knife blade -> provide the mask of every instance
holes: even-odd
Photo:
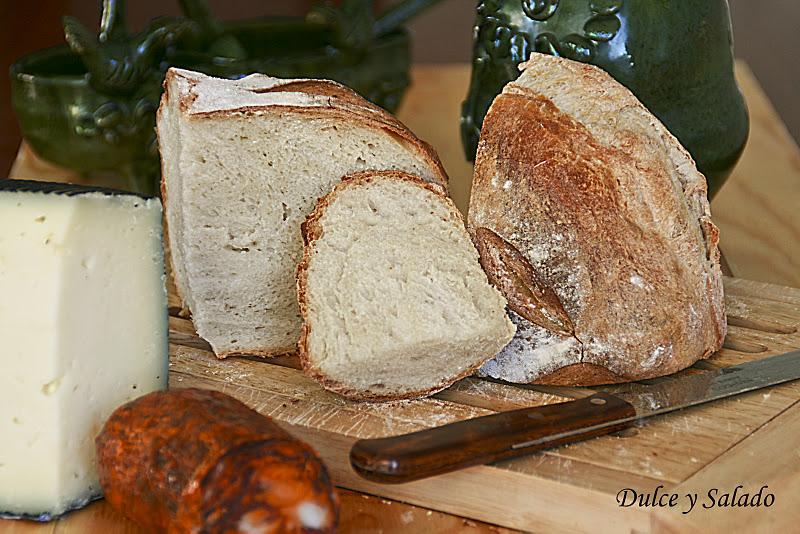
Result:
[[[584,398],[562,403],[515,410],[470,419],[398,436],[356,441],[350,452],[350,462],[356,472],[368,480],[385,483],[404,483],[465,468],[520,456],[559,445],[584,440],[618,431],[633,425],[636,421],[787,382],[800,379],[800,350],[725,368],[710,370],[689,369],[677,375],[606,388]]]

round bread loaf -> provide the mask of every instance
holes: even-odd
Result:
[[[514,382],[565,385],[592,385],[648,378],[674,373],[713,353],[721,347],[726,331],[717,229],[711,221],[705,178],[697,170],[690,155],[654,116],[623,86],[597,67],[541,54],[533,54],[520,78],[509,84],[495,100],[485,119],[478,150],[468,223],[489,278],[507,298],[517,330],[516,338],[494,359],[482,366],[480,374]]]

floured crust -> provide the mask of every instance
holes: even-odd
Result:
[[[438,170],[440,184],[447,189],[448,179],[445,170],[434,149],[427,143],[417,138],[410,130],[387,111],[369,102],[347,87],[331,80],[281,79],[255,73],[239,80],[240,89],[233,94],[203,105],[198,100],[198,93],[193,92],[194,88],[202,84],[217,83],[217,79],[181,69],[171,68],[167,72],[164,84],[165,89],[175,79],[183,80],[188,86],[188,94],[178,100],[179,109],[188,116],[200,118],[238,114],[255,114],[278,111],[283,112],[318,113],[352,122],[358,121],[369,127],[379,128],[416,148],[423,156],[429,166]],[[250,101],[245,98],[250,92],[257,97]],[[224,80],[225,85],[230,86],[230,80]],[[203,94],[214,93],[206,89]],[[165,92],[162,102],[168,97]]]
[[[579,363],[564,357],[561,367],[536,374],[534,364],[526,381],[554,385],[597,385],[669,375],[711,355],[721,347],[726,329],[718,246],[718,231],[711,221],[704,180],[687,152],[629,91],[597,67],[534,53],[521,78],[507,85],[486,116],[479,146],[469,214],[469,227],[474,236],[480,227],[493,231],[526,258],[534,271],[531,277],[553,289],[575,328],[575,338],[582,344]],[[526,323],[531,328],[545,336],[549,325]],[[504,370],[495,365],[491,373],[481,372],[501,379]],[[534,342],[527,343],[529,353],[542,348]]]
[[[457,381],[475,373],[485,361],[480,362],[455,377],[445,377],[439,384],[426,390],[408,392],[400,394],[380,394],[353,389],[339,381],[331,379],[313,364],[308,345],[310,330],[308,319],[307,280],[309,264],[311,260],[314,241],[321,237],[323,231],[320,220],[328,208],[342,191],[372,182],[376,179],[388,179],[413,183],[434,193],[442,199],[457,219],[463,221],[463,216],[448,197],[445,189],[435,184],[428,183],[413,175],[398,171],[365,171],[345,176],[332,192],[319,200],[315,208],[301,227],[304,246],[303,257],[298,266],[296,279],[298,300],[303,324],[297,350],[304,373],[321,384],[324,388],[354,400],[377,401],[401,400],[418,398],[431,395],[448,387]]]

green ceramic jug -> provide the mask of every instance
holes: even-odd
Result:
[[[483,119],[492,101],[506,83],[519,77],[518,64],[526,60],[531,52],[547,53],[594,64],[602,68],[627,87],[655,114],[689,151],[708,180],[710,197],[717,192],[730,173],[742,152],[749,132],[749,121],[746,106],[734,77],[730,13],[727,0],[482,0],[478,5],[471,86],[462,110],[462,138],[468,159],[474,158]]]

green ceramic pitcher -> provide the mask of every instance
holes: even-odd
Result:
[[[484,0],[478,3],[475,33],[473,70],[470,90],[462,111],[462,137],[468,158],[473,160],[483,119],[494,98],[507,83],[519,75],[518,65],[533,52],[547,53],[594,64],[602,68],[627,87],[655,114],[689,151],[708,180],[710,196],[719,190],[740,156],[748,137],[749,123],[746,106],[734,76],[731,25],[728,0]]]

